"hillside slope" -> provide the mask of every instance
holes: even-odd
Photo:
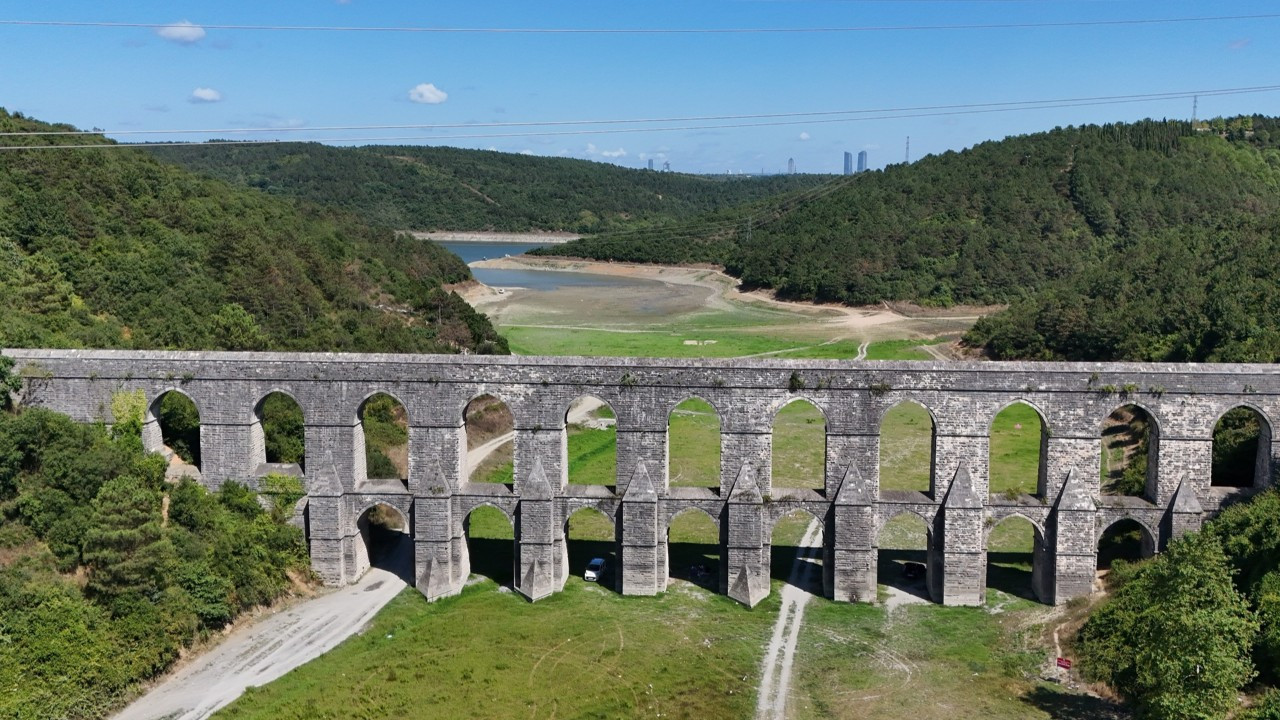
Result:
[[[445,147],[399,146],[334,147],[313,143],[291,143],[274,145],[149,147],[156,157],[208,175],[275,194],[296,197],[359,214],[370,223],[398,229],[593,232],[687,218],[706,212],[821,183],[823,176],[719,177],[633,170],[607,163]]]
[[[1280,132],[1277,119],[1244,116],[1192,129],[1191,123],[1169,121],[1067,128],[991,142],[840,181],[823,192],[794,196],[789,203],[758,204],[682,226],[631,233],[605,234],[555,248],[554,253],[606,259],[721,263],[748,286],[773,288],[784,298],[863,304],[897,299],[932,305],[1010,303],[1012,309],[980,323],[969,338],[997,357],[1162,360],[1259,360],[1280,358],[1280,291],[1265,279],[1277,277],[1277,213],[1280,209]]]
[[[470,279],[468,268],[455,256],[435,246],[372,227],[352,215],[241,188],[162,163],[141,150],[120,148],[5,150],[7,146],[48,144],[48,137],[0,136],[0,308],[0,346],[49,346],[431,352],[505,352],[505,343],[483,317],[440,285]],[[66,129],[0,110],[0,133]],[[109,144],[99,135],[60,140],[64,144]]]

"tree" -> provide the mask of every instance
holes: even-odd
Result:
[[[229,350],[262,350],[268,346],[269,340],[260,328],[255,318],[238,303],[224,304],[212,319],[214,340],[219,347]]]
[[[20,377],[12,372],[14,361],[11,357],[0,356],[0,410],[12,410],[13,402],[12,393],[18,392],[22,386],[22,381]]]
[[[1229,564],[1216,537],[1210,533],[1191,533],[1171,543],[1166,553],[1140,567],[1087,622],[1079,636],[1085,675],[1105,682],[1134,704],[1140,717],[1167,720],[1205,720],[1222,717],[1235,704],[1236,692],[1255,675],[1249,654],[1259,626],[1245,599],[1232,584]]]
[[[173,547],[163,536],[160,493],[148,487],[140,480],[127,476],[113,479],[103,484],[93,504],[93,515],[84,540],[83,560],[90,570],[88,589],[95,595],[110,601],[130,594],[150,598],[157,597],[167,584],[166,573],[173,561]]]

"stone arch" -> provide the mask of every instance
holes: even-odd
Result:
[[[617,587],[620,574],[618,545],[619,533],[614,518],[596,505],[583,505],[567,509],[562,529],[564,538],[562,561],[569,577],[582,577],[587,564],[592,558],[599,557],[606,559],[606,573],[604,578],[598,581],[601,586]]]
[[[879,486],[882,497],[886,492],[914,491],[933,496],[936,488],[936,465],[938,422],[936,414],[926,405],[912,397],[895,403],[881,414],[878,427],[878,454]],[[927,418],[929,424],[927,441],[924,436],[922,421]],[[893,434],[886,441],[886,429]]]
[[[381,569],[396,575],[412,585],[413,579],[413,562],[412,519],[403,510],[388,502],[381,500],[371,500],[361,505],[356,517],[356,535],[354,544],[355,564],[352,580],[358,579],[371,568]]]
[[[824,518],[818,516],[811,508],[799,504],[787,508],[786,513],[781,513],[769,523],[768,532],[765,538],[768,545],[769,574],[773,578],[818,595],[823,594],[823,585],[825,546],[827,541]],[[788,522],[792,518],[800,519],[804,524]],[[815,537],[808,532],[816,525]],[[785,537],[779,538],[780,530]]]
[[[829,410],[822,401],[804,392],[797,392],[772,400],[768,407],[770,424],[775,422],[779,413],[785,408],[798,402],[804,402],[814,407],[822,414],[825,421],[829,414]]]
[[[305,471],[305,438],[306,416],[305,411],[295,395],[287,390],[279,388],[272,388],[260,396],[250,410],[250,436],[251,447],[250,472],[255,475],[265,474],[270,469],[262,467],[269,463],[286,466],[283,470],[287,472],[290,466],[300,472]],[[280,405],[281,399],[287,399],[296,410],[296,414],[291,410]],[[273,430],[269,428],[269,424],[278,426]],[[274,437],[277,432],[283,437]]]
[[[1160,419],[1151,409],[1138,402],[1124,402],[1114,407],[1102,420],[1099,427],[1101,494],[1140,496],[1153,500],[1157,495]],[[1144,461],[1145,468],[1139,469]]]
[[[464,402],[458,412],[458,476],[462,482],[495,482],[514,483],[514,443],[516,432],[514,411],[510,402],[496,392],[476,392]],[[491,449],[473,463],[469,458],[470,452],[492,443]],[[505,437],[510,437],[505,441],[498,440]]]
[[[611,404],[597,395],[585,394],[573,399],[566,408],[561,442],[562,464],[565,482],[569,484],[605,486],[613,490],[617,484],[617,445],[616,414]]]
[[[688,505],[683,507],[673,508],[669,508],[667,514],[665,521],[665,525],[669,531],[671,525],[679,515],[683,515],[691,511],[700,511],[715,527],[720,528],[720,519],[718,515],[713,513],[701,505]]]
[[[202,465],[201,448],[203,437],[203,428],[199,406],[191,395],[176,386],[170,386],[158,393],[148,404],[141,433],[145,451],[163,453],[170,461],[167,473],[170,477],[188,475],[199,478]],[[178,402],[170,402],[170,397]]]
[[[378,389],[367,393],[356,407],[353,439],[354,453],[353,462],[355,480],[357,487],[375,480],[386,481],[397,480],[406,490],[412,467],[412,454],[409,450],[409,428],[412,424],[407,406],[398,396],[386,390]],[[380,396],[389,399],[394,405],[387,409],[378,404],[378,414],[382,416],[384,409],[386,417],[370,418],[365,416],[371,411],[370,404]],[[397,409],[404,417],[397,417]]]
[[[708,487],[720,491],[723,473],[723,414],[714,403],[698,395],[690,394],[671,405],[667,412],[666,436],[665,440],[668,487]],[[686,415],[676,416],[679,412],[690,413]]]
[[[1271,422],[1263,410],[1252,402],[1241,402],[1224,411],[1215,418],[1211,431],[1212,445],[1211,486],[1232,488],[1263,487],[1272,484],[1274,472],[1272,450],[1273,435]]]
[[[1158,535],[1148,523],[1136,517],[1126,515],[1113,518],[1104,526],[1100,526],[1095,541],[1098,569],[1107,569],[1114,559],[1133,559],[1151,557],[1156,551]],[[1134,541],[1120,536],[1132,533],[1136,529],[1140,536]],[[1108,535],[1117,540],[1107,543]],[[1113,534],[1117,527],[1121,528]]]
[[[878,522],[873,544],[877,582],[893,588],[897,591],[925,600],[938,599],[935,587],[940,577],[940,558],[935,550],[933,522],[915,509],[909,508],[897,508],[892,510]],[[923,529],[923,543],[919,542],[919,532]]]
[[[825,490],[826,482],[827,437],[828,419],[821,405],[803,396],[794,396],[779,404],[773,412],[770,427],[770,488],[801,488]],[[810,428],[818,418],[822,420],[820,428]],[[820,432],[821,444],[816,440]]]
[[[468,503],[463,503],[460,508],[461,514],[464,519],[476,510],[483,508],[490,508],[497,511],[502,514],[509,524],[514,527],[515,519],[514,505],[510,508],[505,507],[500,503],[486,499],[483,499]]]
[[[1045,584],[1048,554],[1043,528],[1038,522],[1024,514],[1015,512],[1002,517],[984,529],[983,547],[986,561],[983,566],[985,575],[984,588],[993,588],[1011,595],[1042,601],[1047,597]],[[1023,547],[1021,539],[1006,530],[1010,521],[1031,526],[1030,545]]]
[[[664,563],[668,580],[673,579],[683,580],[715,592],[727,593],[727,557],[724,526],[706,508],[699,506],[686,506],[668,516],[665,528]]]
[[[518,539],[515,533],[515,524],[512,513],[498,504],[488,501],[479,501],[467,508],[460,519],[461,535],[458,549],[460,577],[464,583],[472,572],[488,577],[500,586],[512,586],[517,573],[518,554]]]
[[[1006,403],[996,411],[988,425],[988,470],[990,495],[1030,495],[1041,498],[1047,497],[1048,440],[1051,431],[1044,411],[1034,403],[1018,397]],[[1022,427],[1014,412],[1020,408],[1027,408],[1032,412],[1039,425],[1036,469],[1033,477],[1023,471],[1017,459],[1026,455],[1032,440],[1027,428]],[[1012,415],[1013,425],[1001,421],[1001,415]]]
[[[770,518],[768,522],[768,531],[771,537],[779,522],[786,518],[799,514],[805,515],[821,524],[825,522],[825,518],[812,508],[807,505],[799,504],[792,505],[788,504],[785,508],[785,512],[781,512],[774,517]]]
[[[881,505],[880,508],[888,508],[887,512],[883,514],[878,518],[875,530],[875,537],[877,541],[885,526],[899,516],[906,514],[912,515],[921,520],[925,525],[927,530],[931,533],[934,520],[934,517],[928,517],[919,511],[913,508],[903,506]]]

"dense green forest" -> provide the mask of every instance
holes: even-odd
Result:
[[[155,159],[143,150],[119,148],[6,150],[13,146],[50,144],[110,144],[97,135],[58,138],[16,135],[0,137],[0,307],[0,346],[92,347],[433,352],[506,352],[506,344],[485,319],[441,284],[469,279],[470,273],[459,258],[433,245],[372,226],[355,215],[288,198],[279,198],[198,175]],[[0,110],[0,133],[66,129]]]
[[[233,482],[211,494],[188,478],[178,484],[166,483],[163,457],[143,452],[140,431],[145,400],[138,394],[121,393],[113,403],[116,425],[79,425],[62,415],[39,409],[0,413],[0,679],[0,718],[101,718],[138,682],[165,670],[184,648],[226,625],[242,610],[274,600],[310,574],[302,531],[286,522],[303,490],[296,478],[269,478],[266,484],[275,492],[270,511],[264,511],[255,493]]]
[[[149,149],[156,157],[223,180],[350,211],[372,224],[396,229],[427,230],[562,231],[585,233],[684,219],[705,212],[820,184],[827,178],[814,175],[782,175],[766,177],[704,176],[628,169],[607,163],[445,147],[399,146],[333,147],[312,142],[267,145],[154,147]]]
[[[1256,680],[1253,694],[1260,697],[1257,708],[1232,717],[1266,720],[1280,717],[1280,594],[1280,492],[1272,489],[1247,502],[1230,506],[1199,530],[1171,542],[1166,552],[1150,560],[1131,565],[1118,560],[1108,578],[1108,597],[1079,632],[1078,647],[1085,676],[1105,682],[1130,702],[1140,718],[1167,720],[1222,718],[1238,708],[1240,690]]]
[[[1009,303],[1010,309],[979,322],[968,339],[997,358],[1201,361],[1275,361],[1280,355],[1280,216],[1280,119],[1249,116],[1200,123],[1159,121],[1061,128],[1049,132],[1007,138],[832,182],[827,186],[705,216],[697,221],[628,232],[603,233],[544,252],[585,257],[650,262],[715,262],[750,286],[774,288],[783,298],[868,304],[897,299],[928,305]]]

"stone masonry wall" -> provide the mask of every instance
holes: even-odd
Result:
[[[149,404],[173,389],[189,396],[201,414],[202,481],[212,488],[229,480],[253,482],[264,453],[256,406],[269,392],[285,392],[299,402],[306,426],[307,523],[313,566],[328,583],[352,582],[369,562],[359,524],[363,509],[379,502],[398,508],[413,526],[418,588],[431,599],[459,592],[470,568],[465,532],[467,513],[481,505],[500,507],[516,527],[514,588],[534,600],[559,590],[567,576],[565,518],[575,507],[595,507],[617,522],[617,587],[626,594],[654,595],[668,583],[667,529],[674,514],[693,507],[708,512],[721,529],[721,588],[751,606],[769,593],[769,530],[776,519],[798,508],[822,519],[826,593],[840,600],[874,600],[879,531],[886,519],[901,512],[916,513],[930,523],[928,585],[938,602],[977,604],[984,598],[987,527],[1018,514],[1037,524],[1034,585],[1043,602],[1060,603],[1089,590],[1099,536],[1110,524],[1127,518],[1140,522],[1152,552],[1199,523],[1231,496],[1271,484],[1277,457],[1270,424],[1280,413],[1280,367],[1269,365],[1190,365],[1091,363],[886,362],[426,356],[392,355],[6,350],[25,380],[22,401],[66,413],[79,421],[110,421],[111,397],[120,390],[141,390]],[[779,408],[797,398],[814,403],[826,418],[825,491],[775,493],[769,477],[772,421]],[[1039,496],[1012,498],[989,496],[989,433],[995,414],[1016,401],[1039,411],[1046,428]],[[880,493],[878,471],[879,430],[886,411],[908,400],[928,409],[936,430],[930,493]],[[1139,405],[1153,418],[1152,471],[1145,498],[1112,498],[1099,495],[1100,436],[1104,417],[1125,404]],[[720,417],[722,458],[720,488],[668,488],[667,429],[671,409],[692,396],[708,401]],[[566,484],[565,415],[573,400],[587,394],[608,402],[617,417],[617,486],[584,490]],[[516,421],[514,486],[480,486],[466,481],[463,411],[470,399],[489,393],[507,402]],[[363,438],[358,413],[362,402],[381,391],[403,403],[411,426],[408,487],[365,478]],[[1213,426],[1225,411],[1244,404],[1264,417],[1255,488],[1228,490],[1209,486]],[[151,417],[143,429],[148,448],[159,447],[159,427]]]

